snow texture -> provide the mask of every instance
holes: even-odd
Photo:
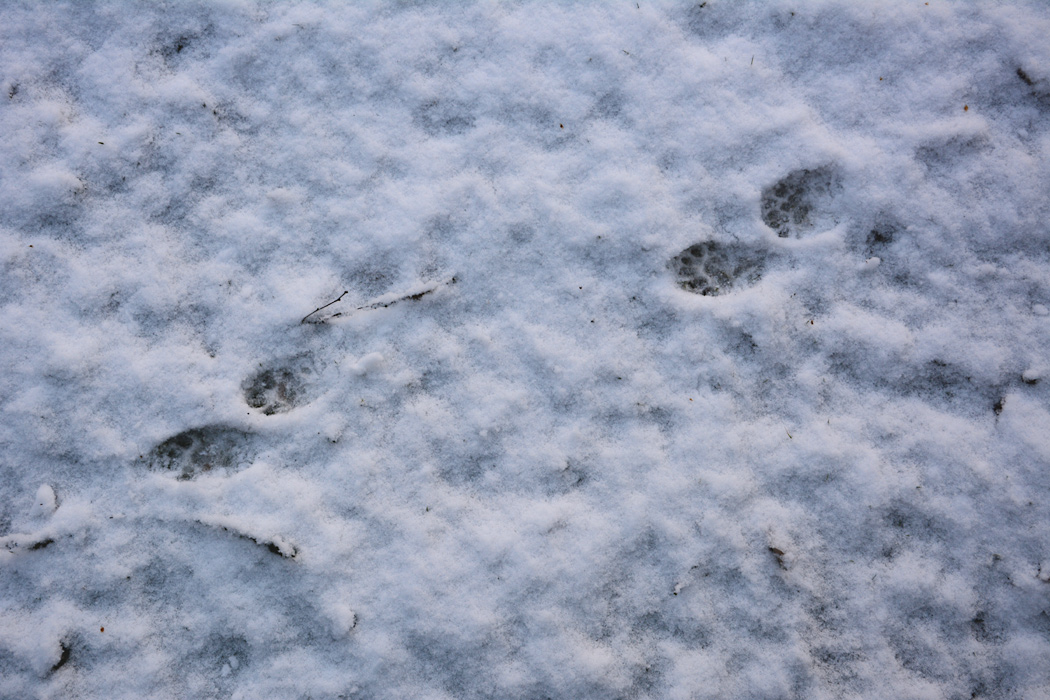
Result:
[[[524,698],[1042,698],[1050,695],[1050,13],[1045,2],[901,2],[341,3],[46,3],[8,1],[0,16],[0,698]]]

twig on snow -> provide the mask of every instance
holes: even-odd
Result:
[[[421,288],[417,287],[417,291],[397,296],[389,294],[381,296],[369,303],[350,310],[347,314],[357,311],[385,308],[406,300],[417,300],[435,291],[443,284],[453,284],[458,280],[453,276],[449,281],[432,283]],[[315,310],[302,319],[300,323],[307,323],[310,316],[340,301],[348,292],[344,292],[339,298]],[[314,324],[322,324],[333,318],[344,316],[344,312],[337,312],[328,317],[308,322]]]
[[[342,293],[338,298],[331,302],[321,307],[319,307],[305,316],[300,323],[302,324],[306,323],[307,319],[314,314],[340,301],[348,292],[348,290]]]

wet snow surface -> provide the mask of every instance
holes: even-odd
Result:
[[[1050,695],[1050,13],[1045,4],[708,2],[688,4],[381,4],[353,7],[265,3],[3,4],[0,17],[0,698],[1035,698]]]

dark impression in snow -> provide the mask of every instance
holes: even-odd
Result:
[[[199,475],[212,472],[227,473],[238,470],[251,462],[248,458],[251,434],[241,429],[223,425],[209,425],[183,431],[165,440],[152,449],[146,459],[150,468],[173,473],[181,480],[192,479]]]
[[[724,243],[716,241],[704,241],[691,246],[674,257],[669,264],[680,287],[688,291],[705,296],[716,296],[728,293],[733,289],[747,286],[759,281],[765,268],[767,254],[759,248],[738,243]]]
[[[791,172],[775,183],[763,190],[761,200],[762,220],[782,238],[799,238],[813,230],[816,222],[825,214],[831,199],[840,188],[839,177],[833,168],[827,166],[811,169],[800,169]]]
[[[254,409],[260,409],[266,416],[289,411],[312,400],[318,373],[310,356],[301,356],[267,366],[244,380],[242,386],[245,402]]]

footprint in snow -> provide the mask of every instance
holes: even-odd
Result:
[[[716,241],[704,241],[691,246],[674,257],[668,264],[675,275],[678,285],[687,291],[706,296],[724,295],[734,288],[749,286],[760,279],[765,267],[767,254],[760,249],[739,243],[723,243]]]
[[[833,168],[825,166],[812,169],[801,169],[793,171],[762,191],[761,198],[762,220],[782,238],[800,238],[818,228],[818,224],[834,225],[829,219],[830,202],[841,189],[840,177]]]
[[[199,475],[219,471],[231,474],[251,464],[251,433],[233,427],[221,425],[210,425],[186,430],[168,438],[154,447],[146,458],[147,464],[151,469],[174,473],[179,480],[189,480]]]
[[[316,397],[317,380],[319,373],[317,366],[310,356],[304,355],[280,361],[264,367],[243,381],[242,388],[245,401],[251,408],[260,409],[266,416],[286,412],[310,402]]]

